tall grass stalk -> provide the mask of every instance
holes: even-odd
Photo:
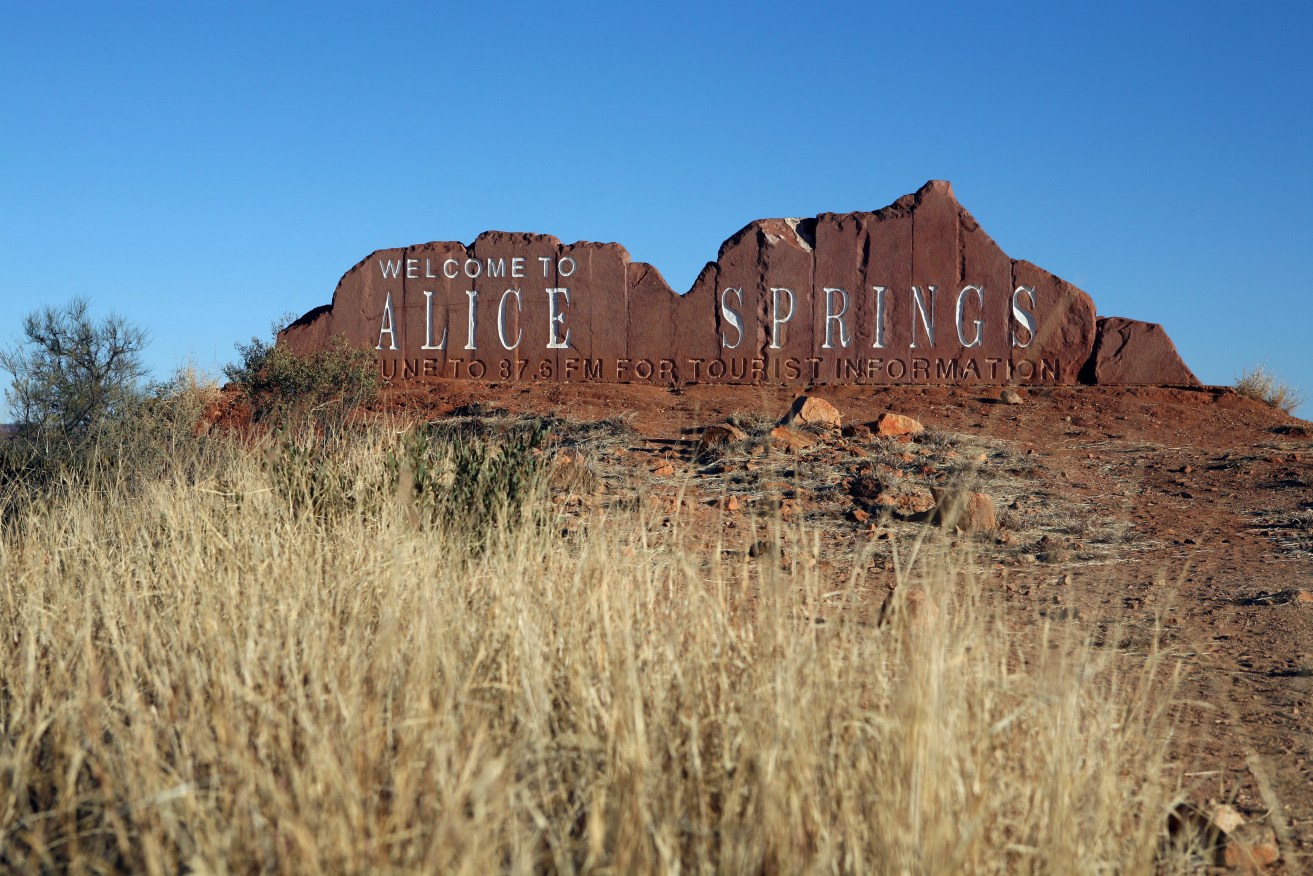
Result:
[[[338,460],[351,491],[376,495],[328,516],[288,499],[258,452],[231,448],[220,480],[164,475],[140,489],[84,488],[32,506],[0,543],[0,866],[23,871],[423,873],[652,872],[1151,872],[1177,787],[1168,758],[1172,667],[1163,659],[1100,651],[1061,630],[1027,644],[1010,635],[986,583],[957,573],[951,554],[907,550],[891,611],[877,624],[858,572],[837,583],[820,577],[806,532],[784,530],[791,565],[741,557],[706,560],[673,544],[637,511],[613,514],[571,541],[530,513],[473,553],[457,522],[424,526],[389,480],[380,435]]]

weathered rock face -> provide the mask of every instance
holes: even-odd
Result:
[[[317,349],[337,335],[377,351],[383,376],[398,379],[439,377],[505,381],[527,380],[672,383],[872,384],[893,383],[1064,384],[1101,371],[1092,359],[1097,328],[1094,304],[1084,292],[1028,262],[1009,259],[956,200],[947,181],[933,181],[880,211],[754,221],[725,242],[685,295],[676,294],[653,266],[633,261],[619,244],[582,242],[566,245],[550,236],[486,231],[471,244],[440,242],[375,252],[343,275],[330,306],[314,309],[285,330],[279,340],[298,352]],[[1180,383],[1154,374],[1162,342],[1140,332],[1102,367],[1125,382]]]
[[[1085,382],[1101,384],[1147,384],[1197,386],[1199,381],[1181,359],[1175,347],[1161,325],[1116,317],[1106,317],[1098,319],[1098,333],[1093,355],[1082,377]]]

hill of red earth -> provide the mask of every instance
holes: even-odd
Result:
[[[1068,622],[1095,639],[1143,654],[1155,640],[1188,668],[1183,696],[1193,702],[1179,731],[1191,798],[1231,803],[1244,815],[1273,826],[1282,847],[1282,867],[1297,873],[1313,849],[1313,737],[1308,716],[1313,685],[1313,425],[1226,389],[1075,386],[1006,390],[978,387],[823,387],[814,391],[842,417],[839,425],[796,421],[779,431],[800,390],[779,387],[434,382],[387,388],[376,412],[408,421],[471,415],[549,415],[591,428],[565,431],[558,463],[585,476],[560,479],[580,494],[562,503],[586,527],[590,508],[635,500],[657,517],[681,517],[706,551],[754,550],[775,558],[790,547],[770,544],[773,520],[809,532],[820,553],[810,559],[846,581],[858,560],[875,608],[892,583],[891,541],[931,526],[962,547],[975,571],[1030,623]],[[978,526],[964,517],[949,529],[937,510],[952,491],[985,494],[993,518]],[[926,430],[899,435],[898,421],[882,416],[892,413],[918,420]]]

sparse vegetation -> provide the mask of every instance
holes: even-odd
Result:
[[[1264,366],[1260,365],[1238,375],[1233,386],[1239,395],[1259,401],[1289,414],[1301,405],[1304,400],[1301,394],[1289,385],[1281,381]]]
[[[1167,815],[1179,800],[1178,774],[1169,759],[1175,666],[1150,643],[1147,657],[1096,647],[1062,626],[1031,642],[1011,634],[985,581],[960,572],[955,556],[911,541],[896,547],[896,587],[879,624],[870,609],[888,590],[866,579],[860,547],[837,582],[814,561],[809,531],[766,520],[789,560],[742,551],[709,562],[686,549],[679,524],[663,528],[638,509],[597,509],[595,525],[568,542],[538,520],[552,513],[541,480],[542,425],[525,424],[497,436],[342,431],[317,458],[277,442],[249,448],[219,444],[204,480],[178,460],[160,466],[147,490],[101,482],[32,505],[0,541],[0,777],[0,869],[33,872],[865,872],[1155,872],[1186,868],[1186,850],[1163,851]],[[459,481],[470,495],[417,524],[415,510],[442,507]],[[461,510],[519,505],[534,514],[495,513],[478,522]],[[478,459],[457,456],[457,446],[490,441]]]
[[[207,442],[194,434],[204,406],[216,396],[216,384],[187,365],[165,382],[147,382],[140,356],[147,334],[119,317],[93,318],[86,300],[76,299],[62,308],[46,307],[25,317],[22,340],[0,353],[0,367],[12,376],[6,396],[18,420],[18,434],[0,443],[0,522],[10,519],[26,503],[94,482],[121,483],[132,488],[154,477],[169,462],[176,473],[189,466],[192,477],[208,463]]]
[[[306,355],[300,355],[283,346],[253,337],[249,343],[236,345],[240,360],[223,368],[225,375],[241,387],[252,405],[253,416],[257,421],[270,419],[287,423],[304,423],[310,416],[323,425],[338,426],[352,410],[368,404],[376,397],[381,381],[374,353],[370,350],[353,346],[345,338],[335,337],[325,348]],[[275,323],[275,334],[281,325]]]
[[[13,377],[5,396],[15,413],[21,434],[29,443],[42,447],[47,455],[76,455],[89,443],[102,423],[124,417],[141,399],[141,384],[146,372],[139,355],[146,345],[146,333],[117,315],[95,320],[85,299],[77,298],[61,308],[45,307],[24,317],[21,341],[0,352],[0,367]]]

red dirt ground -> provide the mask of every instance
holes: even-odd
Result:
[[[1069,387],[1023,389],[1023,404],[1000,404],[997,387],[846,387],[815,389],[838,408],[847,424],[868,423],[888,410],[914,417],[951,443],[932,448],[893,444],[890,439],[833,439],[792,456],[776,454],[793,486],[773,485],[787,499],[784,510],[821,531],[822,569],[851,561],[853,544],[880,537],[882,526],[856,522],[841,480],[864,465],[902,458],[933,480],[935,474],[916,456],[983,454],[978,488],[993,494],[1005,535],[977,540],[981,568],[1028,617],[1074,618],[1095,636],[1114,630],[1133,651],[1161,624],[1162,640],[1189,668],[1182,696],[1199,704],[1187,711],[1180,733],[1192,798],[1230,801],[1247,817],[1268,822],[1279,834],[1285,872],[1301,872],[1313,858],[1313,743],[1309,714],[1313,682],[1313,426],[1223,388]],[[684,492],[709,545],[751,538],[756,529],[750,519],[761,484],[741,458],[710,465],[696,463],[691,449],[702,429],[732,416],[778,419],[798,394],[797,389],[698,385],[675,389],[633,385],[438,383],[386,389],[377,410],[407,418],[438,418],[476,402],[519,414],[549,414],[578,423],[617,418],[633,428],[624,447],[576,448],[600,470],[627,469],[652,497]],[[742,498],[737,511],[722,510],[729,494]]]

